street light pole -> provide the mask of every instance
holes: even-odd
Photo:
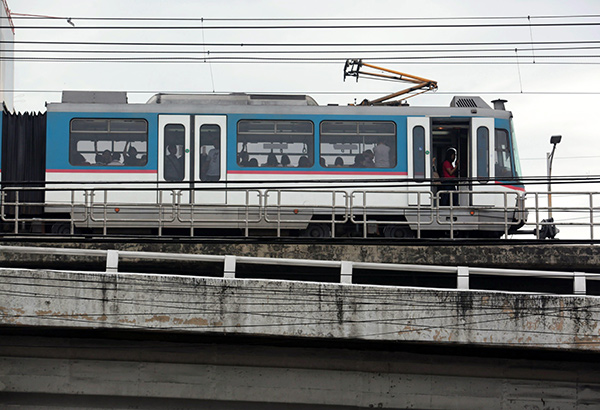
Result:
[[[548,212],[549,222],[553,222],[552,211],[552,205],[551,184],[551,180],[552,164],[557,144],[561,142],[562,136],[560,135],[556,135],[551,137],[550,142],[553,146],[551,153],[547,153],[547,164],[548,186]]]

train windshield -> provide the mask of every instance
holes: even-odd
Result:
[[[516,147],[514,135],[511,137],[508,130],[500,128],[495,129],[495,174],[498,179],[520,177],[521,173],[517,147]]]
[[[514,168],[515,176],[520,178],[522,175],[520,163],[520,159],[517,144],[513,121],[511,117],[510,122],[511,142],[513,153]]]

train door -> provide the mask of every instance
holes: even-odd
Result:
[[[443,178],[443,163],[449,158],[449,153],[454,152],[458,166],[458,173],[455,178],[461,180],[457,186],[458,192],[457,196],[453,196],[453,204],[456,205],[466,206],[470,204],[470,194],[471,184],[467,181],[471,167],[470,165],[471,151],[469,144],[469,131],[470,123],[468,119],[462,118],[441,117],[432,119],[432,137],[431,148],[432,156],[431,167],[437,171],[438,177]],[[443,179],[434,181],[433,188],[435,194],[443,187]]]
[[[226,134],[226,116],[208,116],[196,115],[194,118],[194,161],[192,181],[196,181],[194,185],[194,204],[207,204],[222,205],[226,204],[226,142],[225,138]]]
[[[191,142],[190,138],[191,130],[191,125],[190,116],[186,115],[159,115],[159,122],[158,145],[158,184],[159,188],[157,202],[164,204],[189,203],[190,199],[190,180],[189,176],[191,167],[190,160],[190,150]]]
[[[503,203],[503,199],[500,195],[489,192],[495,190],[494,175],[494,118],[472,118],[471,123],[471,138],[472,164],[470,176],[473,182],[472,189],[472,206],[489,206]]]
[[[413,191],[422,192],[418,194],[409,193],[408,198],[409,205],[427,205],[431,204],[431,185],[430,180],[431,176],[430,133],[430,119],[427,117],[408,117],[407,122],[407,155],[408,177],[416,182],[410,184],[408,190]]]

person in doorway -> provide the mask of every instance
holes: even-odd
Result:
[[[456,150],[453,148],[449,148],[446,153],[444,161],[442,165],[442,184],[440,187],[440,191],[456,191],[456,179],[458,175],[458,162],[456,159]],[[450,206],[450,194],[446,192],[441,194],[440,201],[441,206]],[[455,206],[459,205],[458,200],[458,193],[454,192],[452,194],[452,205]]]

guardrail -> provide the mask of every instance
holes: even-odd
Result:
[[[81,188],[3,187],[0,200],[0,218],[14,234],[22,233],[36,224],[46,229],[52,225],[54,234],[75,234],[78,229],[95,229],[105,236],[110,228],[154,228],[160,237],[166,228],[187,229],[191,237],[196,229],[227,228],[240,230],[248,237],[251,229],[272,229],[277,237],[283,236],[285,230],[304,230],[312,224],[328,226],[327,231],[317,232],[323,236],[336,236],[336,227],[352,224],[363,237],[377,233],[392,237],[403,227],[406,236],[420,238],[426,230],[448,231],[450,239],[460,230],[481,230],[496,231],[498,235],[507,235],[512,227],[523,223],[525,214],[517,192],[460,190],[460,195],[467,199],[470,195],[478,195],[479,206],[453,204],[439,207],[439,197],[448,191],[431,192],[426,189],[399,189],[376,185],[369,190],[353,188],[325,189],[214,189],[205,191],[184,189],[166,189],[154,187],[128,188],[123,187]],[[31,200],[32,195],[45,201]]]
[[[151,228],[161,237],[168,228],[187,229],[191,237],[197,228],[238,228],[247,238],[253,229],[272,229],[276,237],[285,236],[290,229],[301,230],[314,223],[328,226],[324,236],[336,236],[336,228],[348,224],[356,227],[358,234],[364,237],[377,233],[383,236],[396,237],[393,233],[405,229],[406,236],[420,238],[429,230],[443,231],[452,239],[461,231],[493,231],[507,238],[513,232],[512,228],[524,222],[522,231],[543,239],[543,227],[555,227],[564,230],[560,237],[595,240],[600,234],[600,192],[553,191],[554,204],[551,210],[547,204],[548,192],[528,192],[523,202],[521,194],[515,191],[500,191],[476,189],[459,191],[462,203],[439,206],[439,197],[449,191],[430,191],[427,187],[399,189],[374,185],[371,189],[358,188],[314,189],[214,189],[205,191],[150,187],[126,188],[122,186],[95,188],[3,187],[0,193],[0,219],[13,234],[25,233],[38,225],[40,232],[53,225],[58,227],[51,233],[73,235],[81,228],[95,229],[95,234],[107,235],[110,228]],[[31,199],[32,194],[39,198],[46,198],[44,202]],[[554,220],[548,220],[549,211],[553,212]]]
[[[113,274],[119,272],[119,261],[128,259],[133,260],[188,261],[223,263],[222,277],[226,279],[236,279],[237,265],[266,265],[286,267],[321,268],[336,269],[339,273],[339,283],[350,285],[355,283],[353,274],[355,270],[398,272],[408,272],[418,274],[428,274],[435,273],[455,276],[456,281],[455,290],[470,290],[470,275],[505,277],[516,277],[554,279],[564,279],[572,281],[572,294],[579,295],[587,295],[587,281],[600,281],[600,274],[581,272],[549,271],[535,270],[503,269],[461,266],[452,267],[448,266],[404,264],[376,263],[344,261],[332,261],[301,259],[252,257],[227,255],[199,255],[155,252],[144,252],[109,250],[101,250],[15,246],[0,246],[0,252],[8,252],[24,254],[55,255],[86,257],[85,256],[106,258],[106,267],[105,272]],[[429,287],[436,288],[434,283]],[[479,287],[478,290],[486,290]]]

